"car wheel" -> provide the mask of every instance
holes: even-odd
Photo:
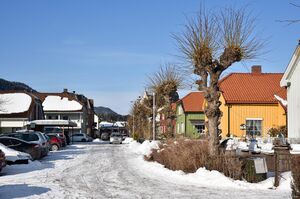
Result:
[[[58,151],[59,150],[59,146],[55,144],[54,143],[51,147],[51,151]]]
[[[86,139],[83,139],[80,141],[85,142],[86,142]]]

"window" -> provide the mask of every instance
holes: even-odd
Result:
[[[246,119],[246,134],[250,136],[261,136],[262,130],[262,119]]]
[[[194,129],[198,132],[196,133],[202,134],[200,133],[204,133],[205,128],[204,121],[202,120],[197,120],[195,121],[191,121],[191,122],[194,127]]]
[[[69,117],[67,116],[63,116],[63,120],[69,120]]]
[[[202,134],[200,133],[204,133],[205,127],[204,125],[195,125],[196,130],[197,128],[197,133]]]

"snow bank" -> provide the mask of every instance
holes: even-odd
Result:
[[[230,188],[239,189],[266,190],[273,189],[274,177],[269,178],[266,180],[259,183],[249,183],[245,181],[234,180],[223,175],[224,174],[214,170],[210,171],[204,168],[200,168],[194,173],[189,173],[187,174],[182,171],[173,171],[166,168],[163,165],[156,162],[149,162],[144,160],[142,156],[151,154],[151,148],[158,148],[159,142],[152,142],[146,141],[142,144],[141,144],[134,141],[129,144],[129,148],[135,153],[140,155],[134,160],[133,164],[137,166],[139,170],[149,177],[161,179],[183,185],[192,186],[210,187],[212,186],[216,188],[226,189]],[[282,174],[282,178],[280,182],[280,186],[275,189],[279,191],[291,192],[290,184],[291,180],[291,172],[287,172]],[[244,142],[239,142],[239,147],[245,148],[248,144]],[[267,144],[265,150],[269,150],[271,146]]]
[[[31,104],[32,100],[31,96],[25,93],[8,93],[4,94],[0,94],[0,101],[4,102],[1,105],[0,114],[6,114],[19,113],[23,112],[28,111],[29,108]]]
[[[291,147],[290,153],[293,154],[300,154],[300,144],[292,144],[290,145]]]
[[[78,102],[74,100],[69,100],[68,98],[64,97],[63,98],[59,96],[47,96],[44,101],[43,104],[44,110],[47,111],[61,110],[64,111],[73,111],[80,110],[82,109],[82,105]]]
[[[128,144],[132,142],[134,142],[133,138],[127,137],[126,137],[124,141],[121,143]]]
[[[151,142],[148,140],[145,141],[141,144],[135,141],[129,143],[129,148],[134,152],[138,154],[143,155],[149,156],[151,154],[151,150],[154,149],[159,149],[159,143],[161,142],[157,141],[151,141]]]
[[[262,144],[261,147],[261,151],[262,153],[266,153],[270,154],[274,153],[273,146],[273,144],[271,143],[264,143],[266,144]]]

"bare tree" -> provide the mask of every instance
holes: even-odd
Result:
[[[287,24],[288,25],[294,24],[295,23],[299,23],[300,21],[300,19],[287,19],[285,20],[275,20],[278,22],[282,22]],[[300,8],[300,5],[299,4],[291,3],[289,4],[297,8]]]
[[[263,45],[262,41],[257,39],[257,36],[253,34],[255,20],[243,9],[224,8],[213,12],[208,12],[204,9],[201,9],[197,17],[189,21],[183,33],[174,36],[178,44],[179,49],[183,54],[185,59],[191,66],[194,74],[198,75],[201,78],[195,82],[199,86],[199,90],[204,90],[206,102],[205,109],[205,114],[208,120],[206,124],[209,138],[210,154],[214,155],[218,154],[219,137],[221,132],[218,127],[222,116],[222,112],[219,108],[221,104],[219,100],[220,96],[218,82],[222,73],[233,64],[240,61],[255,58]]]
[[[133,130],[130,132],[135,133],[132,135],[130,135],[136,139],[142,138],[145,139],[150,139],[151,133],[150,127],[149,118],[151,114],[151,109],[147,106],[148,102],[144,99],[142,102],[140,99],[137,99],[131,108],[130,116],[128,119],[128,123],[129,129]]]
[[[167,129],[165,136],[168,137],[174,137],[174,128],[173,121],[176,115],[176,111],[172,109],[171,104],[179,100],[178,89],[183,87],[183,77],[178,71],[174,65],[170,64],[166,64],[163,66],[161,66],[160,71],[156,72],[151,76],[150,75],[148,85],[150,92],[156,93],[156,105],[159,110],[161,114],[163,114],[166,119],[166,123]]]

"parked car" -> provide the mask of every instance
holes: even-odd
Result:
[[[40,144],[30,143],[25,141],[14,137],[0,137],[0,143],[8,147],[17,151],[18,151],[30,154],[31,156],[34,160],[39,159],[42,157],[42,148],[38,145]]]
[[[23,131],[18,131],[14,133],[4,134],[6,136],[18,138],[22,140],[24,140],[30,143],[38,144],[40,146],[42,153],[41,151],[42,157],[43,157],[47,155],[49,151],[49,147],[47,141],[47,140],[44,135],[40,132],[39,131],[25,130],[21,130]]]
[[[0,173],[2,170],[6,165],[6,159],[5,154],[0,148]]]
[[[90,139],[85,133],[75,133],[77,134],[73,134],[71,138],[71,141],[76,142],[84,142],[91,141],[91,137]]]
[[[115,143],[122,144],[122,139],[123,141],[122,136],[120,133],[112,133],[110,136],[110,144]]]
[[[52,151],[56,151],[61,149],[62,147],[62,140],[60,139],[58,134],[52,134],[50,133],[45,135],[48,137],[49,137],[50,145],[50,150]]]
[[[65,147],[67,144],[67,138],[64,133],[63,129],[59,127],[44,127],[44,133],[48,135],[49,134],[57,134],[57,135],[62,142],[62,147]]]
[[[31,155],[23,152],[17,151],[13,149],[9,148],[4,145],[0,143],[0,148],[5,154],[6,159],[6,163],[9,165],[16,164],[28,164],[29,160],[33,160],[32,159]]]

